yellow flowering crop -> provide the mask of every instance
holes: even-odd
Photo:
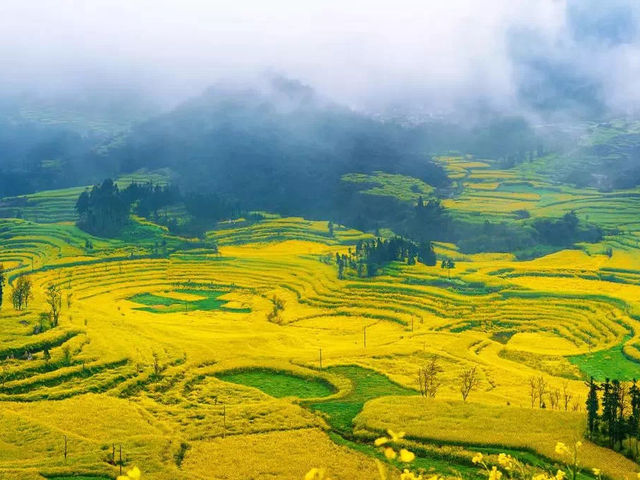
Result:
[[[133,468],[127,471],[125,475],[119,476],[118,475],[117,480],[140,480],[141,476],[141,471],[137,468],[139,467],[133,467]]]

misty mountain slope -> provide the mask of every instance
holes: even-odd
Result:
[[[108,165],[94,165],[87,162],[94,150],[124,132],[132,125],[160,111],[142,96],[132,92],[126,93],[108,90],[78,90],[63,96],[42,96],[26,94],[16,97],[0,92],[0,197],[31,193],[41,190],[62,188],[99,181],[112,173]]]
[[[613,119],[605,122],[595,123],[577,123],[573,125],[560,126],[558,130],[563,131],[567,138],[573,138],[572,143],[545,153],[543,157],[535,159],[534,163],[521,165],[523,171],[534,172],[559,183],[580,187],[592,187],[605,191],[632,189],[640,184],[640,122],[623,119]],[[573,127],[573,134],[569,131]]]
[[[353,172],[366,173],[376,171],[404,174],[418,178],[433,186],[443,186],[449,182],[444,170],[430,161],[419,131],[377,121],[316,98],[310,89],[292,81],[280,79],[272,82],[266,91],[228,91],[213,89],[168,113],[138,125],[121,143],[95,160],[100,163],[114,164],[122,172],[145,168],[168,167],[179,173],[178,183],[186,190],[212,190],[239,201],[246,208],[270,209],[285,214],[306,214],[325,213],[335,207],[335,196],[343,174]]]

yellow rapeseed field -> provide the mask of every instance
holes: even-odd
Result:
[[[152,256],[148,246],[94,238],[92,250],[85,247],[88,236],[69,224],[6,219],[1,224],[9,241],[0,245],[0,259],[12,284],[21,273],[33,281],[33,297],[26,309],[16,312],[6,294],[0,312],[0,479],[29,480],[64,474],[117,476],[120,446],[126,468],[137,465],[146,479],[272,478],[299,479],[312,467],[331,467],[332,478],[374,478],[378,469],[364,443],[349,447],[345,428],[355,416],[357,433],[374,436],[389,427],[403,429],[426,449],[444,441],[470,447],[489,444],[530,450],[543,459],[554,461],[553,444],[584,434],[585,384],[574,358],[624,345],[629,357],[637,355],[640,263],[632,233],[579,250],[566,250],[531,261],[518,261],[510,254],[463,255],[451,244],[436,244],[437,255],[456,258],[455,269],[399,264],[371,280],[352,276],[339,280],[331,259],[368,235],[336,225],[333,237],[324,222],[274,216],[257,223],[235,222],[207,234],[220,245],[219,252],[181,249],[165,257]],[[467,157],[441,159],[470,188],[447,204],[459,213],[482,210],[509,214],[518,209],[563,211],[554,201],[569,202],[572,192],[502,191],[511,176]],[[541,376],[550,390],[565,388],[573,398],[567,412],[530,408],[529,380]],[[588,465],[599,468],[612,478],[632,478],[638,466],[610,451],[587,443]],[[443,370],[436,400],[418,394],[418,370],[435,357]],[[36,328],[48,308],[44,291],[53,284],[63,293],[60,325],[42,333]],[[460,401],[459,375],[476,366],[479,382],[464,405]],[[259,372],[269,371],[258,386],[224,378],[226,372]],[[339,367],[347,366],[366,373],[363,383]],[[308,385],[313,377],[330,391],[322,395]],[[393,388],[403,388],[404,396],[387,396]],[[609,201],[594,192],[587,201]],[[445,457],[433,461],[436,470],[447,462]],[[618,241],[611,255],[603,250]],[[297,388],[311,390],[305,397]]]

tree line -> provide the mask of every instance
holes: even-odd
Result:
[[[430,266],[436,265],[436,255],[430,242],[423,242],[419,244],[399,236],[395,236],[387,240],[380,238],[365,241],[361,240],[356,244],[355,249],[349,248],[346,254],[336,253],[335,260],[338,271],[338,278],[343,279],[347,271],[351,271],[359,277],[373,277],[387,264],[394,261],[401,261],[413,266],[417,262]]]
[[[636,461],[640,457],[640,389],[635,379],[631,382],[626,382],[615,379],[611,380],[607,378],[604,382],[596,382],[592,377],[586,384],[589,390],[586,404],[588,433],[591,440],[597,443],[622,452]]]
[[[194,193],[182,194],[178,188],[170,185],[163,186],[150,183],[132,183],[122,190],[112,179],[105,179],[102,183],[82,192],[75,205],[79,218],[76,226],[89,233],[101,236],[116,236],[128,222],[131,212],[168,227],[174,233],[201,236],[207,228],[217,221],[227,218],[236,218],[243,213],[237,204],[229,201],[213,193]],[[184,205],[188,215],[184,218],[173,218],[167,215],[166,207],[179,204]],[[161,209],[165,209],[164,216]]]

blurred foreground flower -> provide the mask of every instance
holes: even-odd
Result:
[[[330,478],[325,476],[325,469],[313,468],[312,469],[308,471],[304,478],[304,480],[330,480]]]
[[[117,480],[139,480],[141,477],[141,473],[137,466],[132,468],[132,469],[127,471],[125,475],[119,476],[118,475]]]

